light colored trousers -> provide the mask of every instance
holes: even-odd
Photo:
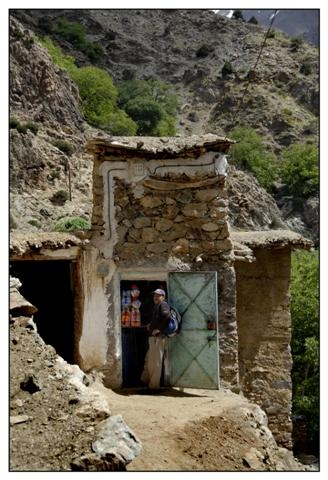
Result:
[[[151,336],[148,340],[149,347],[145,359],[144,368],[141,377],[141,381],[147,384],[150,389],[157,389],[160,387],[160,383],[163,361],[164,354],[166,342],[166,337],[157,337]]]

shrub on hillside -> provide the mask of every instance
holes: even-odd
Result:
[[[292,380],[293,386],[293,415],[303,415],[307,420],[307,427],[308,443],[316,455],[319,445],[319,320],[319,273],[318,252],[297,251],[292,254],[291,298],[292,338],[291,345],[293,360]]]
[[[292,52],[297,52],[302,45],[303,44],[303,40],[299,37],[292,37],[290,41],[290,48]]]
[[[208,56],[213,50],[213,47],[206,44],[202,44],[198,49],[196,52],[196,56],[199,58],[204,58]]]
[[[240,20],[245,21],[242,11],[243,10],[236,9],[238,10],[234,10],[232,17],[232,18]]]
[[[99,59],[104,53],[103,49],[100,43],[98,42],[88,42],[85,46],[83,50],[90,60],[94,61]]]
[[[77,83],[82,101],[82,110],[88,123],[92,125],[106,130],[115,135],[135,135],[137,128],[135,122],[124,112],[119,109],[117,105],[117,90],[110,75],[104,70],[93,66],[78,68],[73,73],[73,80]]]
[[[223,77],[227,75],[232,74],[234,71],[232,66],[230,62],[226,60],[222,68],[221,72]]]
[[[52,32],[58,34],[88,56],[90,60],[96,60],[103,54],[103,50],[101,46],[98,42],[89,42],[86,37],[85,28],[81,23],[77,22],[71,22],[64,18],[59,18],[55,24],[52,28]]]
[[[20,122],[15,118],[13,117],[11,117],[9,121],[9,128],[12,129],[16,129],[18,126]]]
[[[60,232],[65,232],[81,230],[89,230],[91,227],[90,222],[81,217],[64,217],[59,220],[55,225],[54,230]]]
[[[75,63],[75,57],[71,56],[64,55],[59,46],[55,45],[51,38],[47,37],[42,38],[44,39],[39,39],[40,43],[46,48],[55,64],[64,69],[67,70],[71,77],[78,68]]]
[[[52,142],[52,144],[58,148],[61,151],[67,155],[70,156],[74,153],[75,149],[74,145],[71,143],[67,141],[61,139],[57,139]]]
[[[271,191],[273,183],[278,178],[278,164],[275,155],[265,147],[261,138],[254,129],[243,127],[237,127],[230,132],[229,136],[238,142],[232,148],[231,162],[233,163],[242,169],[247,170],[253,173],[259,182],[266,190]]]
[[[305,75],[310,75],[312,73],[312,69],[311,64],[310,64],[307,62],[303,62],[301,65],[300,69],[300,73],[304,74]]]
[[[16,128],[16,129],[19,133],[26,134],[28,129],[27,128],[26,124],[23,124],[19,123]]]
[[[248,21],[248,23],[256,25],[258,24],[258,21],[255,16],[252,16]]]
[[[276,34],[275,30],[271,29],[267,34],[267,38],[269,39],[271,38],[275,38]]]
[[[281,161],[280,174],[283,182],[287,184],[292,194],[297,197],[308,197],[319,192],[319,169],[318,148],[312,144],[297,144],[289,147],[282,152],[281,155],[282,163]]]
[[[60,206],[64,205],[67,200],[68,200],[69,196],[68,192],[64,190],[60,190],[56,192],[55,192],[50,199],[51,202],[56,205],[60,205]]]
[[[30,130],[35,136],[38,132],[39,127],[37,123],[33,122],[27,122],[25,125],[27,129],[28,130]]]
[[[29,129],[35,136],[38,132],[39,127],[37,123],[31,122],[21,123],[15,118],[10,118],[9,124],[9,128],[11,129],[15,129],[19,132],[25,134]]]
[[[85,43],[85,30],[83,25],[77,22],[71,22],[64,18],[59,18],[56,22],[52,28],[52,32],[57,34],[61,36],[68,41],[77,47],[79,47]]]
[[[154,133],[154,127],[158,125],[159,121],[163,119],[163,112],[160,105],[155,101],[150,98],[144,97],[139,97],[132,99],[125,105],[124,109],[133,120],[137,123],[138,127],[138,135],[150,135]]]
[[[38,220],[34,219],[32,219],[28,221],[29,224],[39,229],[40,229],[42,225],[41,224]]]

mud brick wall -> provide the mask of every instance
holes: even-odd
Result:
[[[269,427],[272,431],[278,444],[290,449],[292,445],[291,433],[292,427],[290,416],[291,412],[292,390],[291,374],[292,358],[289,344],[291,339],[291,321],[289,307],[290,251],[287,246],[280,249],[269,249],[255,250],[256,261],[250,264],[240,262],[236,263],[237,303],[237,319],[239,339],[239,357],[240,379],[242,390],[248,398],[261,406],[268,413]]]

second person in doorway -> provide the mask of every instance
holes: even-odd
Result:
[[[148,350],[146,354],[144,368],[141,377],[141,381],[145,383],[150,393],[158,391],[160,388],[160,384],[165,347],[166,341],[166,337],[165,333],[170,320],[170,308],[168,304],[165,300],[165,290],[158,288],[153,293],[153,299],[154,303],[151,320],[147,327],[149,335],[148,344]]]

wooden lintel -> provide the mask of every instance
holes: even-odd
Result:
[[[25,254],[21,255],[14,255],[10,256],[10,261],[18,261],[41,260],[39,261],[46,260],[74,260],[78,257],[80,248],[76,246],[65,249],[58,249],[54,250],[42,248],[36,253],[34,252],[29,252]]]
[[[143,185],[146,187],[156,190],[164,190],[164,191],[185,189],[206,187],[207,186],[212,185],[220,181],[220,177],[217,176],[213,177],[207,178],[203,180],[182,182],[158,179],[151,178],[144,180]]]

